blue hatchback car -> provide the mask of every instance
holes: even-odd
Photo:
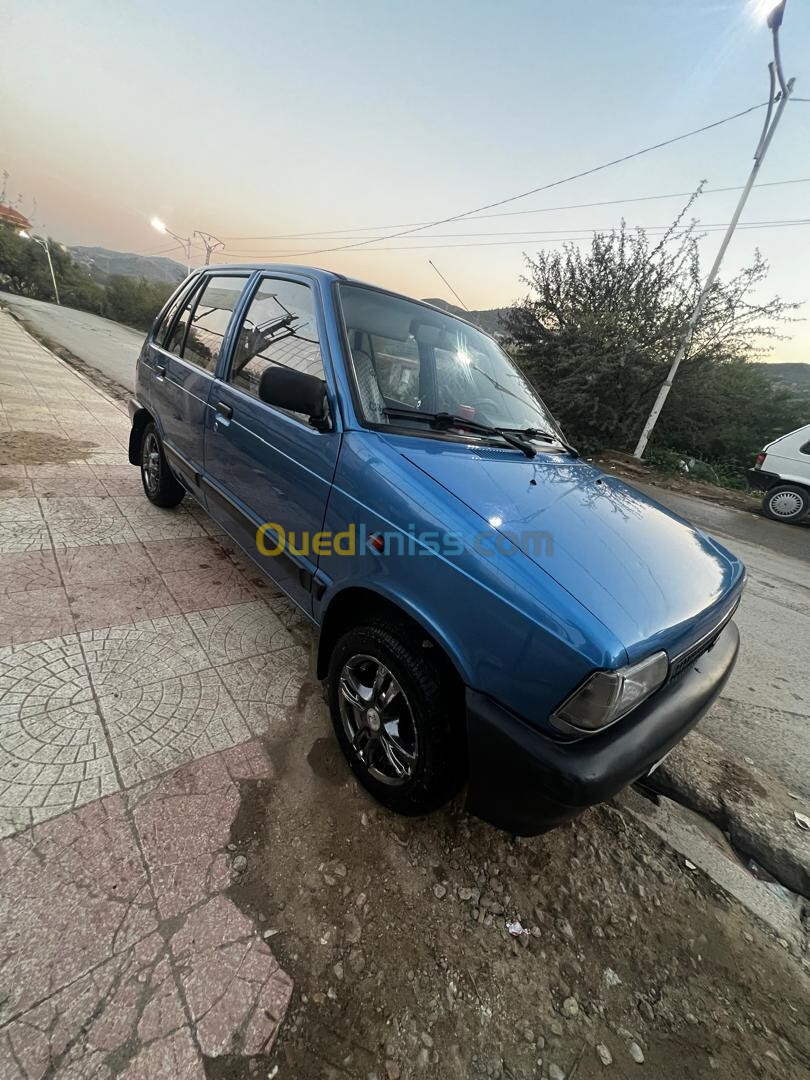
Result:
[[[358,780],[388,808],[413,815],[440,806],[466,784],[470,812],[516,834],[535,834],[558,824],[649,773],[713,703],[734,666],[740,640],[732,617],[743,590],[745,568],[733,554],[639,492],[579,459],[537,393],[493,339],[474,325],[429,305],[322,270],[264,265],[205,268],[188,277],[159,315],[139,356],[129,459],[141,469],[145,494],[156,506],[172,507],[190,492],[320,630],[316,670],[325,681],[336,736]]]

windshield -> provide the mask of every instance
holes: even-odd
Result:
[[[409,425],[408,419],[387,417],[385,409],[409,409],[424,413],[449,413],[475,423],[516,430],[535,429],[556,435],[558,426],[534,390],[493,339],[460,320],[424,305],[362,286],[340,284],[339,291],[364,420],[377,424]]]

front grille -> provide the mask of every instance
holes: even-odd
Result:
[[[670,663],[669,675],[667,681],[671,682],[680,677],[694,665],[698,659],[713,647],[723,630],[736,611],[738,604],[735,604],[733,608],[724,616],[716,626],[683,653],[673,659]]]

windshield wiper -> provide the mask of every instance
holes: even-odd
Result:
[[[535,448],[524,438],[509,430],[484,424],[447,412],[428,412],[403,408],[385,408],[384,414],[393,419],[421,420],[437,430],[447,430],[454,427],[480,434],[497,436],[515,448],[520,450],[528,457],[533,458],[536,454]]]
[[[530,438],[542,439],[551,443],[555,443],[561,446],[569,452],[573,457],[579,457],[578,452],[561,434],[548,432],[537,428],[528,427],[520,429],[515,428],[502,429],[518,435]]]

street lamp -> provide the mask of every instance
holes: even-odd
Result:
[[[191,250],[191,237],[184,238],[180,236],[167,227],[165,223],[158,217],[153,217],[150,222],[153,228],[159,232],[168,235],[177,240],[184,250],[186,255],[187,273],[190,272]]]
[[[30,234],[25,230],[19,230],[18,235],[25,239],[31,240],[37,244],[45,250],[52,280],[53,288],[57,305],[61,305],[55,274],[47,238],[44,239]]]

